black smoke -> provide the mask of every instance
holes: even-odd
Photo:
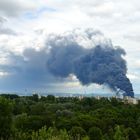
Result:
[[[50,53],[49,51],[47,62],[47,68],[54,76],[63,78],[67,77],[71,74],[74,74],[79,80],[83,85],[88,85],[92,83],[95,83],[101,85],[106,85],[113,90],[117,92],[118,90],[122,92],[124,95],[134,97],[134,94],[131,82],[130,81],[126,75],[127,73],[127,68],[125,59],[122,57],[125,55],[125,51],[122,48],[113,46],[112,43],[109,42],[105,39],[101,41],[95,41],[95,37],[102,35],[98,32],[93,32],[93,31],[89,29],[85,31],[84,39],[82,35],[76,33],[68,35],[63,35],[55,36],[54,41],[49,42],[48,46],[51,46]],[[82,45],[82,40],[85,40],[90,43],[89,47],[84,47],[87,45]],[[80,35],[80,42],[79,39],[78,41]]]

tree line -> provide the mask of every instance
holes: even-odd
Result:
[[[129,104],[123,102],[119,99],[113,98],[102,98],[99,100],[93,97],[85,97],[81,99],[77,97],[59,97],[57,98],[52,95],[38,97],[37,93],[31,96],[20,96],[12,94],[0,94],[0,140],[140,140],[140,101],[137,105]]]

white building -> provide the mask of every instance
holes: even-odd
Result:
[[[125,103],[134,104],[138,104],[138,99],[134,98],[132,98],[129,96],[124,96],[124,98],[123,98]]]

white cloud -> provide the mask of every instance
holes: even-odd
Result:
[[[7,16],[17,16],[21,14],[21,13],[26,11],[29,10],[33,10],[35,8],[35,4],[29,0],[30,1],[24,0],[1,0],[0,3],[0,13]]]
[[[138,75],[133,74],[129,74],[127,75],[130,80],[138,80],[139,79]]]
[[[0,74],[0,78],[1,77],[9,75],[9,73],[7,72],[2,72],[1,70]]]

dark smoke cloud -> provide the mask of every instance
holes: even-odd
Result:
[[[89,85],[95,83],[101,85],[105,85],[116,92],[120,90],[122,92],[126,95],[133,97],[134,95],[132,85],[130,81],[126,76],[127,70],[126,62],[122,56],[125,55],[125,51],[118,47],[113,46],[110,40],[106,39],[101,32],[90,29],[83,30],[77,29],[72,31],[57,35],[55,34],[51,34],[46,37],[46,42],[44,46],[38,50],[31,48],[25,49],[22,55],[15,54],[10,52],[6,52],[7,56],[5,57],[9,58],[9,64],[0,64],[0,71],[9,73],[9,75],[0,80],[0,88],[14,88],[12,87],[21,88],[31,88],[33,89],[43,87],[47,87],[47,84],[52,83],[63,82],[72,74],[78,78],[82,85]]]
[[[105,39],[98,41],[94,38],[101,34],[92,30],[89,29],[84,32],[84,40],[88,40],[88,42],[92,45],[88,47],[90,48],[84,48],[80,42],[83,38],[82,34],[81,37],[82,38],[78,43],[78,39],[80,36],[80,34],[74,31],[72,36],[71,34],[55,36],[54,38],[55,42],[53,45],[52,41],[49,45],[51,46],[50,52],[48,56],[47,63],[47,67],[50,72],[54,75],[62,78],[67,77],[71,74],[74,74],[79,80],[83,85],[88,85],[92,83],[96,83],[100,85],[105,85],[109,86],[112,90],[116,91],[121,90],[124,94],[125,95],[129,96],[134,97],[134,94],[131,82],[130,81],[127,77],[126,75],[127,71],[126,62],[123,57],[124,54],[125,56],[125,52],[122,48],[116,47],[114,47],[109,41],[104,38]]]

